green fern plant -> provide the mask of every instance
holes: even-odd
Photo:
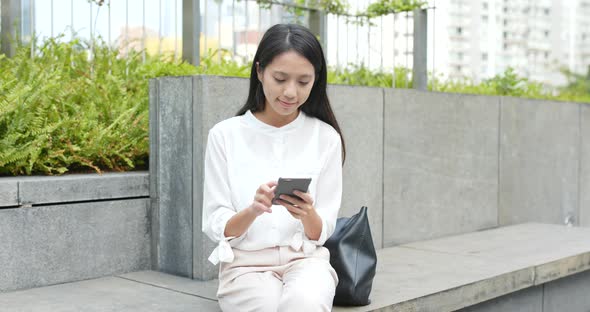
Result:
[[[107,170],[122,171],[148,168],[148,78],[169,75],[191,75],[197,72],[194,66],[178,62],[166,62],[154,57],[149,57],[144,64],[140,53],[133,52],[126,58],[120,57],[117,51],[100,42],[93,43],[94,49],[89,53],[90,44],[77,40],[66,43],[60,42],[61,37],[44,41],[35,55],[31,58],[29,46],[21,46],[13,58],[0,57],[0,175],[62,174],[73,171],[84,171],[100,172]]]
[[[225,50],[214,51],[201,59],[201,65],[197,67],[168,58],[162,58],[147,55],[145,63],[141,53],[131,51],[126,57],[122,57],[118,52],[99,40],[93,44],[76,40],[63,43],[60,37],[47,40],[38,46],[38,53],[31,57],[29,46],[18,47],[15,57],[10,58],[0,55],[0,176],[41,174],[50,175],[79,172],[125,171],[148,168],[148,79],[155,77],[203,74],[228,76],[249,77],[252,63],[234,61],[230,53]],[[546,98],[571,101],[590,102],[590,94],[586,88],[575,87],[580,84],[586,87],[585,76],[577,79],[583,81],[563,90],[554,90],[518,76],[511,69],[479,84],[469,80],[457,81],[444,81],[438,77],[429,79],[430,89],[435,86],[436,91]],[[334,84],[360,85],[390,88],[395,81],[395,88],[411,88],[411,70],[404,68],[396,68],[395,73],[371,70],[364,66],[349,65],[345,68],[328,70],[328,82]]]

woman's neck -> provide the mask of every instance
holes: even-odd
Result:
[[[254,116],[259,120],[271,126],[279,128],[284,126],[294,121],[298,117],[299,113],[299,109],[296,114],[293,114],[285,116],[274,113],[265,108],[265,110],[253,113]]]

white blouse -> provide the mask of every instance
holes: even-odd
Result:
[[[258,250],[278,246],[290,246],[296,250],[302,250],[307,254],[312,252],[317,246],[323,245],[333,232],[341,202],[342,188],[342,163],[341,142],[339,134],[328,124],[301,112],[295,120],[280,128],[269,125],[257,119],[249,110],[246,114],[225,120],[215,125],[209,132],[205,158],[203,212],[202,230],[214,241],[219,243],[209,258],[212,263],[233,261],[232,247],[244,250]],[[239,237],[224,237],[225,225],[233,215],[251,205],[259,186],[273,180],[277,181],[279,177],[288,178],[312,178],[308,191],[314,200],[314,206],[322,221],[322,230],[318,241],[312,241],[305,235],[302,223],[296,219],[282,205],[272,205],[272,213],[264,213],[255,220],[244,234]]]

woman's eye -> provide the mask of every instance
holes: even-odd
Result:
[[[310,82],[304,82],[300,81],[299,84],[303,86],[305,86]]]
[[[275,78],[275,80],[279,83],[285,82],[285,79],[281,79]]]

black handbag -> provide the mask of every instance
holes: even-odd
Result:
[[[373,242],[367,215],[367,207],[363,206],[358,213],[348,218],[338,218],[334,232],[324,245],[330,252],[330,263],[335,270],[339,279],[334,300],[334,305],[349,306],[356,306],[367,305],[370,303],[369,296],[372,288],[372,284],[376,269],[377,259],[376,253]]]

